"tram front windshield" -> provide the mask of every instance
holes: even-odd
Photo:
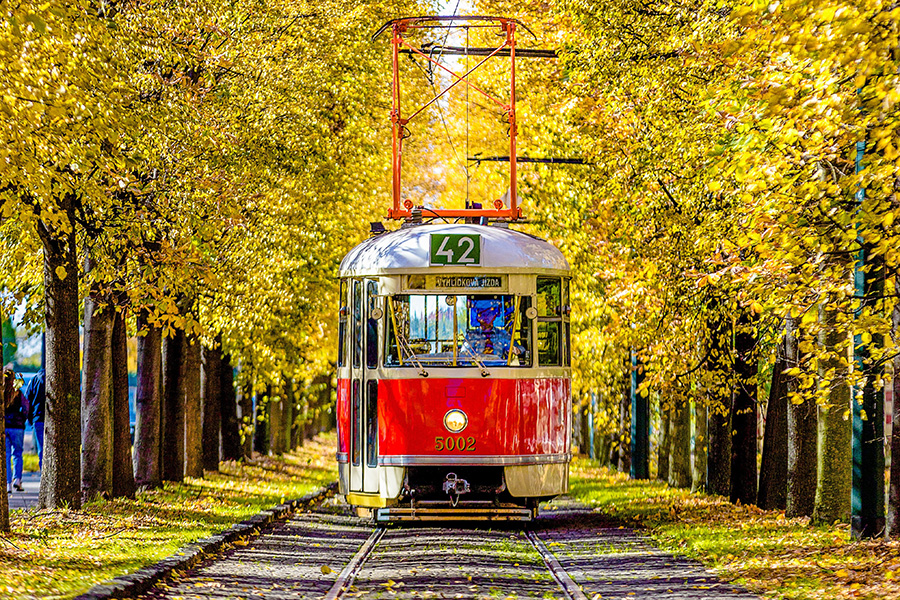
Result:
[[[388,298],[386,366],[413,366],[420,365],[450,367],[495,366],[530,366],[532,359],[530,320],[524,315],[531,301],[529,296],[501,295],[411,295],[395,295]]]

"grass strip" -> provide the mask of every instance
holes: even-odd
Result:
[[[570,496],[611,516],[623,524],[644,527],[660,548],[697,559],[728,581],[734,581],[767,598],[787,599],[900,598],[900,543],[880,541],[850,542],[849,524],[812,525],[808,518],[785,518],[784,511],[764,511],[754,506],[733,505],[724,498],[671,488],[660,482],[636,481],[584,458],[576,458],[571,467]]]
[[[180,548],[287,500],[298,498],[335,480],[337,475],[333,452],[335,441],[333,434],[326,434],[308,442],[296,452],[280,457],[261,457],[247,463],[224,462],[217,473],[208,473],[204,479],[189,478],[183,483],[166,483],[163,488],[139,493],[136,498],[91,503],[78,510],[21,510],[12,512],[12,533],[0,538],[0,597],[21,598],[70,598],[85,591],[96,583],[136,570],[173,554]]]

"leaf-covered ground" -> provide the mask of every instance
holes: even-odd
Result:
[[[722,578],[739,582],[751,590],[768,598],[791,599],[834,598],[858,598],[871,599],[900,598],[900,543],[879,541],[851,542],[848,525],[814,526],[806,519],[786,519],[783,512],[761,510],[753,506],[735,506],[722,497],[709,496],[672,489],[658,482],[632,481],[625,475],[610,471],[584,459],[576,459],[571,470],[570,495],[611,515],[625,523],[644,525],[661,548],[693,557],[714,568]]]
[[[289,499],[297,498],[336,479],[336,465],[333,459],[334,434],[318,437],[296,452],[280,458],[261,457],[250,463],[222,463],[220,472],[203,479],[188,479],[182,484],[167,483],[164,488],[138,494],[136,499],[92,503],[77,511],[68,510],[14,511],[12,515],[12,534],[0,538],[0,597],[23,598],[68,598],[84,591],[96,583],[126,572],[131,572],[173,554],[182,546],[221,530],[254,514]]]

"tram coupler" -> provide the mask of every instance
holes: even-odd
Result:
[[[460,495],[470,492],[470,486],[467,480],[458,478],[456,474],[451,472],[446,475],[442,490],[453,498],[454,496],[458,499]]]

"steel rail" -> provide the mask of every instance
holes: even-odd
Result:
[[[324,596],[324,600],[336,600],[342,597],[350,588],[366,560],[374,548],[383,536],[386,531],[384,527],[377,527],[340,573],[328,593]]]
[[[553,578],[560,586],[568,599],[572,600],[589,600],[581,588],[574,581],[560,564],[553,553],[550,551],[544,543],[532,530],[524,532],[527,538],[539,553],[550,571]]]

